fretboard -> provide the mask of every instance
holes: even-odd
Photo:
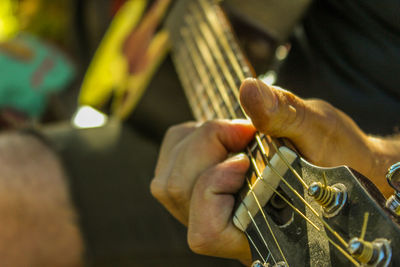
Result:
[[[254,77],[252,69],[237,42],[227,19],[217,2],[212,0],[179,1],[167,20],[167,27],[170,32],[173,52],[172,56],[180,79],[196,120],[227,119],[246,118],[239,101],[239,88],[242,81],[247,77]],[[259,134],[245,151],[255,159],[249,174],[253,182],[256,178],[255,168],[262,171],[265,167],[265,157],[269,157],[275,153],[274,149],[270,149],[270,137]]]
[[[200,120],[205,120],[219,118],[245,118],[238,100],[239,87],[242,80],[247,77],[252,77],[251,69],[236,42],[232,33],[231,29],[218,5],[213,0],[197,0],[195,1],[183,1],[175,13],[171,15],[167,25],[171,33],[171,38],[173,42],[173,57],[176,67],[195,117]]]

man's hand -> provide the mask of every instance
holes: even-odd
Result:
[[[250,251],[245,236],[234,227],[231,219],[234,203],[233,194],[241,188],[249,163],[245,156],[238,155],[230,158],[231,153],[241,151],[251,139],[256,129],[246,122],[212,121],[199,126],[193,123],[185,124],[171,128],[167,134],[162,146],[154,179],[151,185],[152,194],[179,220],[188,227],[188,243],[192,250],[201,254],[239,259],[243,262],[250,262]],[[255,79],[248,79],[241,85],[240,100],[245,110],[258,130],[266,134],[290,139],[303,156],[313,163],[322,166],[335,166],[344,164],[354,168],[368,177],[387,195],[391,192],[384,179],[385,170],[395,159],[399,160],[400,142],[393,139],[390,145],[387,140],[371,137],[362,132],[358,127],[347,115],[321,100],[303,100],[289,92],[275,87],[270,87]]]
[[[257,129],[266,134],[277,137],[285,137],[289,139],[306,159],[315,164],[322,167],[330,167],[342,165],[350,166],[372,180],[386,197],[394,191],[386,184],[385,174],[388,167],[400,159],[400,140],[393,140],[371,137],[362,132],[352,119],[342,112],[324,101],[316,99],[304,100],[285,90],[275,87],[270,87],[257,79],[248,79],[241,85],[241,103]]]
[[[243,150],[253,137],[255,129],[248,121],[221,121],[210,121],[200,125],[193,123],[188,123],[173,127],[167,133],[162,146],[154,178],[151,184],[152,194],[181,222],[188,227],[188,242],[191,249],[197,253],[229,258],[250,259],[250,252],[245,236],[232,224],[231,215],[234,204],[234,193],[240,189],[243,183],[243,178],[249,166],[248,158],[242,154],[230,157],[230,154]]]

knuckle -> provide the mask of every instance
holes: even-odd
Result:
[[[201,127],[202,130],[207,133],[216,132],[222,127],[221,123],[222,123],[221,121],[213,120],[212,121],[208,121],[204,123]]]
[[[182,124],[177,124],[179,125],[174,125],[168,128],[165,135],[166,137],[175,135],[176,133],[181,131],[183,127]]]
[[[210,242],[202,233],[198,233],[194,234],[190,231],[189,230],[187,240],[189,248],[194,252],[198,254],[201,254],[206,255],[210,247]]]
[[[192,121],[187,121],[189,122],[186,122],[175,125],[172,126],[167,129],[166,136],[176,135],[176,134],[187,130],[188,129],[195,127],[196,127],[196,122]]]
[[[151,181],[150,186],[150,191],[153,196],[160,201],[162,201],[166,199],[166,195],[164,187],[162,185],[157,178],[155,178]]]
[[[171,177],[168,182],[167,185],[166,191],[169,198],[173,199],[176,203],[182,203],[184,202],[186,198],[185,199],[186,194],[181,184],[177,182]]]

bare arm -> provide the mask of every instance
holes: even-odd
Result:
[[[70,200],[63,171],[57,158],[50,149],[35,137],[21,134],[1,134],[0,139],[0,258],[1,266],[82,266],[83,244],[76,220],[76,216]]]

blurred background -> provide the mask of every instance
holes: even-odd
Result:
[[[0,0],[0,131],[33,129],[44,135],[61,159],[68,175],[69,190],[79,216],[79,224],[85,244],[86,263],[93,266],[219,266],[241,266],[236,262],[194,255],[187,247],[185,228],[174,220],[150,195],[149,186],[154,171],[158,150],[166,129],[173,124],[193,119],[169,55],[169,45],[167,35],[162,29],[163,20],[170,7],[171,1],[116,0]],[[268,36],[259,34],[259,30],[250,31],[246,25],[239,23],[242,35],[242,44],[248,48],[257,68],[264,69],[270,60],[275,45]],[[246,36],[256,36],[253,43],[247,41]]]
[[[169,53],[168,33],[163,29],[163,22],[175,0],[0,0],[0,132],[33,129],[45,137],[62,161],[68,177],[69,191],[79,217],[79,224],[85,244],[86,263],[96,266],[239,266],[237,262],[209,258],[195,255],[189,251],[186,243],[185,228],[174,220],[149,193],[149,185],[153,176],[158,152],[164,133],[171,125],[193,119]],[[373,16],[361,17],[379,28],[367,27],[356,16],[357,6],[347,2],[323,1],[299,0],[260,1],[256,0],[214,0],[221,3],[231,23],[240,44],[258,76],[270,85],[275,82],[303,97],[317,97],[327,100],[347,113],[367,132],[377,134],[389,134],[398,131],[398,99],[393,84],[398,84],[398,50],[394,41],[386,32],[392,29]],[[371,2],[370,10],[381,11],[382,18],[386,19],[387,8]],[[360,28],[367,28],[374,33],[367,43]],[[368,76],[372,73],[378,77],[376,83],[371,83]],[[306,12],[302,25],[296,25]],[[381,58],[380,51],[389,51]],[[359,58],[370,60],[361,64]],[[366,1],[358,1],[361,7]],[[386,49],[388,43],[393,50]],[[306,39],[314,34],[314,39]]]

